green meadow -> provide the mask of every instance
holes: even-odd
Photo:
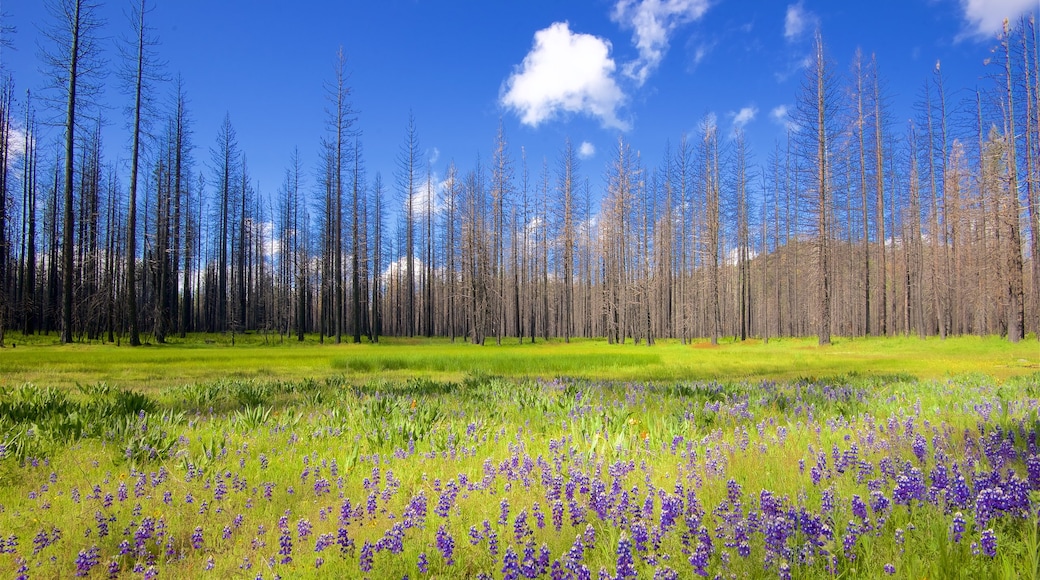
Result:
[[[0,578],[459,578],[504,579],[855,578],[1040,578],[1040,346],[1032,340],[1012,345],[996,337],[841,339],[821,349],[812,338],[706,344],[613,345],[594,340],[477,346],[437,339],[388,339],[376,344],[297,343],[261,335],[193,336],[184,341],[132,348],[106,344],[56,345],[50,337],[11,337],[0,354]]]
[[[565,376],[575,378],[626,381],[744,380],[788,380],[808,377],[861,376],[908,376],[931,379],[978,373],[999,380],[1040,372],[1040,344],[1031,339],[1013,345],[997,337],[967,337],[919,339],[915,337],[836,339],[830,347],[818,347],[814,338],[734,341],[723,341],[716,347],[703,340],[684,345],[677,341],[660,341],[653,346],[632,344],[612,345],[603,340],[547,341],[519,344],[512,338],[478,347],[460,340],[386,338],[375,344],[322,344],[312,335],[304,343],[256,334],[237,335],[232,346],[230,336],[196,335],[164,344],[130,348],[107,344],[58,345],[55,337],[23,337],[8,334],[7,343],[16,347],[0,350],[0,385],[13,386],[28,383],[65,388],[103,382],[112,386],[148,390],[220,379],[255,379],[279,381],[341,379],[360,384],[373,379],[405,380],[418,377],[454,381],[474,373],[517,378]]]

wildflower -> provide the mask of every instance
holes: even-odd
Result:
[[[636,522],[631,526],[632,539],[634,543],[635,550],[638,552],[645,552],[647,549],[647,543],[649,536],[645,525],[641,522]]]
[[[500,517],[498,521],[499,525],[508,525],[509,521],[509,503],[508,498],[503,498],[500,503]]]
[[[292,560],[292,539],[290,531],[287,527],[283,527],[279,539],[279,555],[282,556],[280,563],[283,564],[289,564]]]
[[[519,560],[518,556],[511,546],[507,546],[503,561],[503,566],[502,570],[503,576],[503,580],[518,580],[520,577],[520,573]]]
[[[981,533],[980,543],[983,555],[992,558],[996,556],[997,544],[997,538],[992,528],[988,528]]]
[[[197,526],[191,535],[190,542],[194,550],[198,550],[202,548],[203,544],[203,529],[201,526]]]
[[[634,566],[632,555],[632,545],[626,534],[622,533],[617,546],[616,553],[617,558],[616,565],[616,576],[617,580],[622,580],[634,578],[638,576]]]
[[[418,557],[417,566],[419,573],[423,574],[427,574],[429,569],[428,557],[425,552],[421,552]]]
[[[298,520],[297,525],[298,536],[301,540],[305,539],[310,536],[312,528],[311,523],[306,518],[302,518]]]
[[[440,525],[436,534],[436,541],[437,547],[445,561],[446,565],[450,566],[454,564],[454,557],[453,557],[455,545],[454,540],[444,525]]]
[[[514,526],[514,532],[515,540],[518,545],[525,542],[527,537],[533,535],[533,532],[527,523],[527,514],[526,509],[522,509],[517,515]]]
[[[75,561],[76,567],[75,576],[80,577],[88,576],[92,568],[99,564],[100,560],[100,553],[98,547],[95,545],[90,548],[79,552]]]
[[[317,537],[315,544],[314,552],[321,552],[335,544],[335,536],[330,533],[323,533]]]
[[[884,566],[884,570],[886,574],[890,575],[894,575],[896,571],[895,567],[894,565],[890,563],[886,563]]]
[[[372,570],[374,554],[374,547],[370,542],[365,541],[360,552],[359,565],[361,571],[366,573]]]

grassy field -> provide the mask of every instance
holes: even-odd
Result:
[[[650,578],[875,579],[879,578],[1016,579],[1040,576],[1040,457],[1037,450],[1040,383],[1035,376],[995,383],[975,374],[948,381],[850,379],[815,382],[626,384],[584,380],[521,380],[473,376],[454,384],[422,379],[374,382],[364,388],[331,382],[264,383],[226,380],[144,393],[99,386],[70,390],[25,386],[0,393],[0,578],[504,578]]]
[[[480,346],[440,339],[385,339],[377,344],[319,344],[314,336],[303,343],[258,335],[238,335],[233,347],[228,336],[200,335],[167,344],[134,348],[97,344],[57,345],[55,336],[25,338],[8,334],[7,342],[17,347],[0,350],[0,386],[15,386],[28,382],[46,386],[69,387],[103,382],[113,386],[150,390],[222,378],[280,380],[344,378],[358,384],[374,379],[406,380],[417,377],[455,381],[474,373],[520,378],[561,376],[605,380],[640,381],[790,379],[847,375],[939,378],[978,373],[1000,380],[1040,372],[1040,345],[1033,338],[1013,345],[997,337],[959,337],[947,339],[883,338],[836,339],[830,347],[818,347],[814,339],[776,339],[769,341],[724,342],[715,348],[704,340],[687,346],[675,341],[662,341],[652,347],[631,344],[611,345],[601,340],[553,341],[519,345],[512,340]]]
[[[1040,345],[1032,340],[1013,345],[997,338],[839,340],[822,349],[810,338],[721,344],[610,345],[600,340],[478,346],[423,339],[352,345],[282,342],[261,336],[194,336],[185,342],[135,348],[96,344],[60,346],[50,337],[8,337],[9,348],[0,350],[0,578],[464,578],[501,579],[856,578],[1040,579]]]

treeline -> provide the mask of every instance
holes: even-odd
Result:
[[[893,120],[879,63],[857,51],[846,68],[830,61],[819,33],[786,134],[758,165],[741,132],[725,135],[710,116],[695,135],[680,135],[661,160],[646,160],[621,136],[599,181],[583,178],[578,153],[568,140],[556,158],[531,160],[511,146],[500,124],[489,151],[464,168],[452,162],[436,170],[423,157],[416,122],[409,118],[393,175],[367,174],[358,115],[351,108],[345,57],[339,53],[327,84],[328,120],[319,158],[310,165],[293,152],[276,194],[265,198],[250,176],[247,157],[227,116],[201,159],[183,82],[168,82],[154,57],[145,0],[132,13],[133,41],[120,52],[131,128],[129,177],[102,157],[102,114],[95,97],[105,75],[96,5],[85,0],[59,0],[48,28],[56,89],[45,100],[17,92],[9,74],[0,83],[0,331],[59,332],[62,339],[139,343],[144,333],[158,342],[190,332],[263,332],[302,340],[310,332],[326,340],[376,341],[381,336],[442,336],[474,342],[604,336],[613,342],[732,337],[829,336],[1000,334],[1015,342],[1040,327],[1040,263],[1035,259],[1040,231],[1040,65],[1036,28],[1031,18],[1005,29],[991,58],[986,85],[953,94],[938,63],[920,86],[913,119]],[[41,117],[60,120],[61,135],[51,143],[39,142]]]

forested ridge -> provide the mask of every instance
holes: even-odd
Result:
[[[379,131],[402,131],[396,169],[389,175],[366,171],[362,115],[353,111],[346,55],[333,55],[326,86],[327,127],[318,160],[287,151],[284,181],[260,192],[229,114],[217,130],[192,123],[189,94],[191,70],[171,78],[156,58],[144,0],[125,25],[130,34],[118,51],[106,46],[94,1],[56,1],[43,65],[53,72],[54,87],[45,95],[32,94],[0,68],[0,332],[58,333],[62,341],[159,342],[191,332],[234,333],[261,331],[287,338],[358,342],[386,336],[435,336],[474,342],[605,336],[611,342],[794,336],[839,336],[1000,334],[1015,342],[1040,328],[1040,62],[1034,19],[1004,25],[978,87],[947,87],[940,62],[902,96],[914,100],[913,118],[894,118],[883,65],[866,51],[835,58],[819,32],[785,134],[769,151],[752,152],[741,132],[727,134],[710,115],[695,134],[677,134],[661,159],[646,159],[621,134],[598,179],[586,178],[575,146],[565,140],[555,158],[532,159],[499,128],[479,157],[434,169],[422,154],[418,119]],[[99,86],[117,80],[124,84],[133,138],[126,145],[130,174],[102,156],[102,123],[116,121],[96,103]],[[59,130],[39,130],[44,118]]]

